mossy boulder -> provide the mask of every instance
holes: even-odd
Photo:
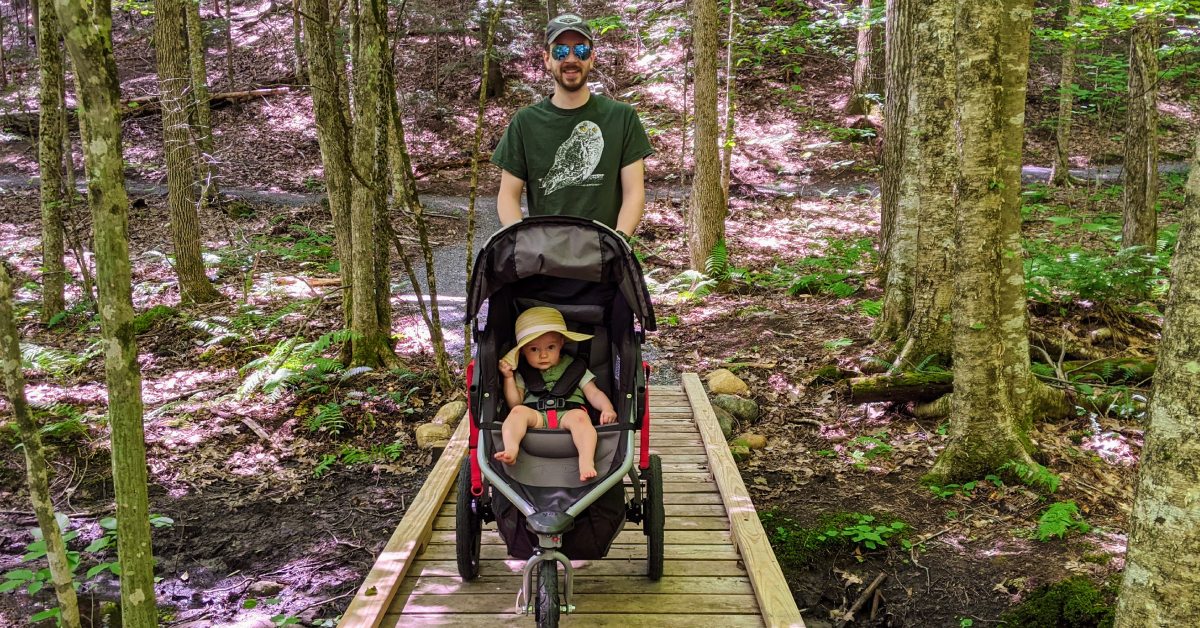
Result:
[[[177,313],[177,309],[164,305],[157,305],[144,312],[134,317],[133,324],[135,334],[140,335],[147,332],[152,328],[160,321],[174,317]]]
[[[760,414],[760,409],[757,403],[750,399],[733,395],[725,394],[717,394],[712,397],[711,401],[714,406],[722,408],[739,421],[746,423],[752,423],[758,419]]]
[[[1064,627],[1087,628],[1107,628],[1113,626],[1116,589],[1112,586],[1100,587],[1085,576],[1076,576],[1060,582],[1040,587],[1030,594],[1022,603],[1006,612],[1000,617],[1007,625],[1031,628],[1055,628]]]
[[[713,409],[724,438],[727,440],[733,435],[733,425],[735,420],[731,414],[719,406],[714,406]]]

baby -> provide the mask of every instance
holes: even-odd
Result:
[[[526,393],[524,381],[516,369],[520,356],[541,372],[547,390],[552,389],[574,358],[561,352],[566,340],[579,341],[590,339],[591,335],[568,331],[561,313],[550,307],[533,307],[521,314],[515,322],[517,345],[499,361],[499,370],[502,376],[505,401],[511,409],[502,426],[504,450],[495,454],[495,458],[507,464],[515,464],[521,442],[529,428],[545,428],[549,425],[546,413],[536,409],[537,395]],[[586,370],[579,384],[566,401],[576,406],[559,414],[559,424],[570,432],[579,456],[580,481],[585,482],[597,476],[594,459],[597,440],[597,433],[583,405],[585,401],[600,411],[601,425],[616,422],[617,415],[608,397],[594,384],[595,375]]]

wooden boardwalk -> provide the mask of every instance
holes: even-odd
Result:
[[[804,626],[697,376],[684,373],[682,386],[655,386],[651,393],[651,452],[662,456],[666,518],[664,577],[656,583],[645,578],[647,544],[640,525],[627,523],[604,560],[575,562],[573,613],[561,615],[563,626]],[[466,583],[459,578],[455,562],[454,479],[466,449],[467,424],[464,420],[339,623],[344,627],[405,626],[534,626],[533,616],[519,613],[515,607],[524,560],[509,559],[493,522],[484,526],[480,578]]]

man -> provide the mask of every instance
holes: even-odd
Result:
[[[503,169],[497,203],[500,222],[506,226],[521,220],[520,198],[524,189],[530,215],[571,215],[591,218],[612,227],[627,237],[633,234],[644,212],[644,158],[654,152],[633,107],[590,92],[586,81],[596,59],[591,29],[579,15],[567,13],[552,19],[546,27],[543,62],[555,81],[553,96],[517,112],[492,156],[492,162]]]

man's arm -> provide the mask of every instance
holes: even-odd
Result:
[[[501,178],[497,200],[497,210],[500,221],[503,226],[508,226],[522,220],[520,200],[526,182],[505,170],[502,170]]]
[[[620,169],[620,178],[622,189],[622,201],[617,220],[616,230],[627,235],[633,235],[642,217],[645,203],[644,170],[644,160],[640,159]]]

